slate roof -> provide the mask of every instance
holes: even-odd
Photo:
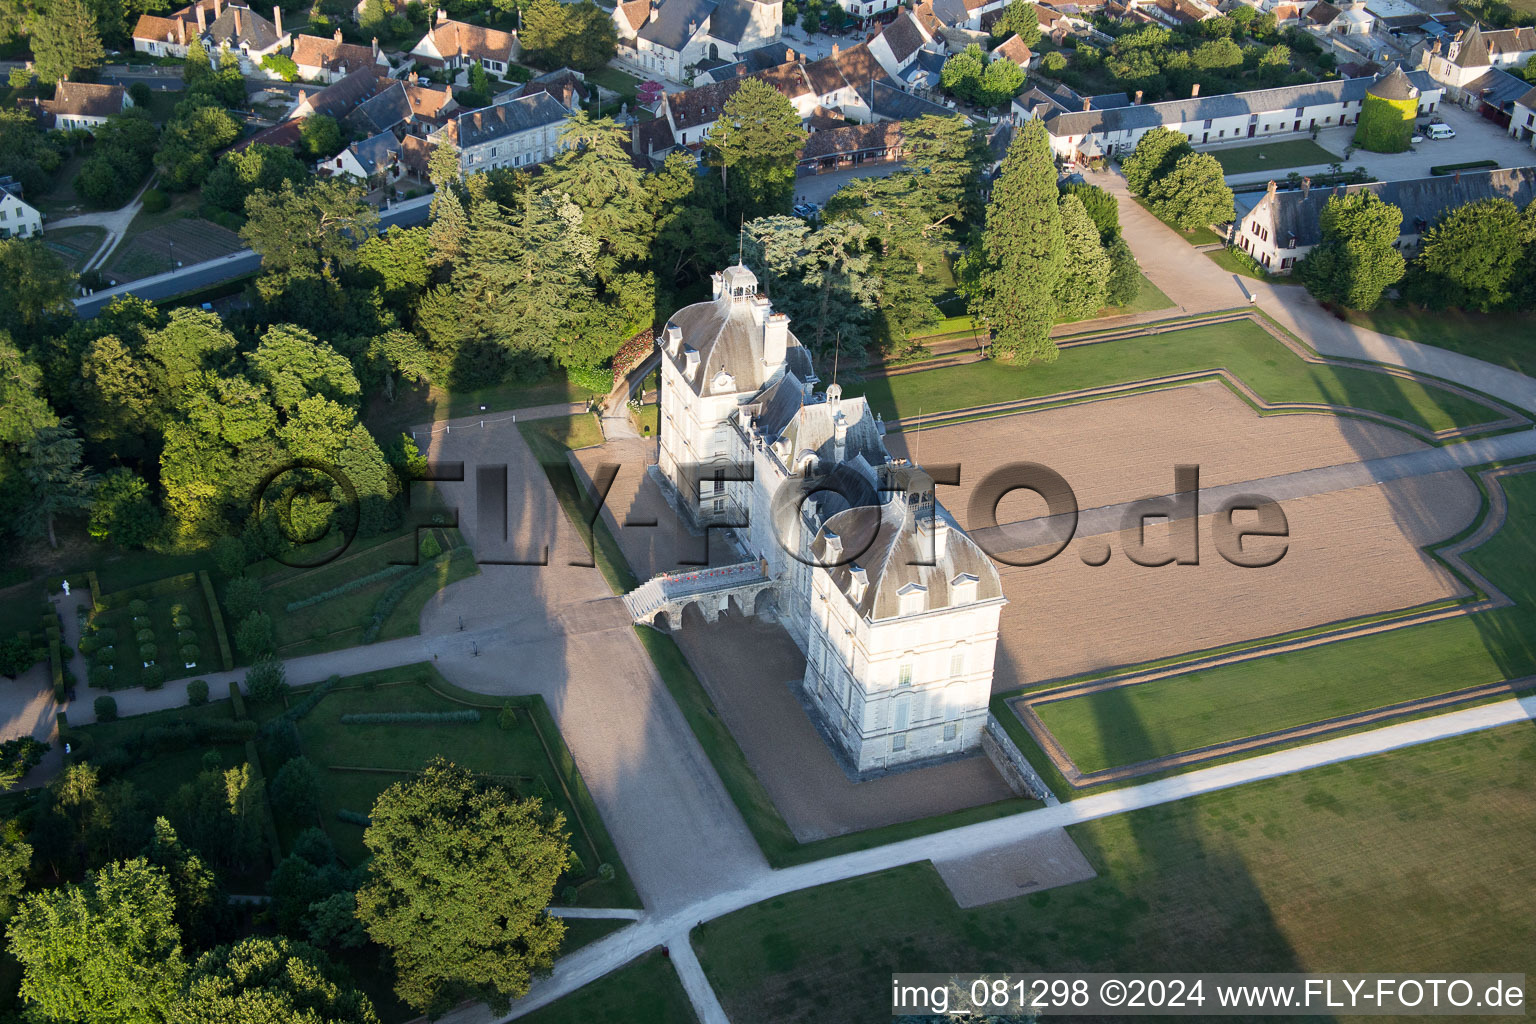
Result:
[[[463,148],[479,145],[528,130],[562,122],[570,116],[568,111],[547,93],[538,93],[531,96],[516,98],[493,106],[459,114],[456,119],[458,145]]]
[[[955,111],[941,105],[902,91],[887,79],[874,82],[872,98],[872,110],[875,117],[893,120],[909,120],[928,115],[948,117],[955,116]]]
[[[412,117],[414,110],[403,83],[396,81],[388,85],[356,107],[345,119],[348,127],[358,134],[371,134],[387,131]]]
[[[716,9],[716,0],[667,0],[659,6],[657,19],[648,22],[638,30],[637,35],[658,46],[680,52]],[[688,30],[691,23],[693,30]]]
[[[125,107],[126,91],[122,86],[62,81],[57,84],[54,99],[39,101],[42,109],[55,116],[105,117],[121,112]]]
[[[856,551],[857,557],[827,569],[833,581],[865,618],[874,621],[898,616],[902,591],[914,585],[924,589],[923,611],[956,606],[955,581],[968,576],[976,579],[975,601],[1001,600],[1003,591],[994,564],[939,505],[934,507],[933,517],[942,519],[949,531],[943,556],[938,556],[930,541],[921,536],[917,527],[920,516],[909,511],[903,495],[899,494],[883,504],[856,506],[829,517],[811,544],[811,552],[822,564],[841,560],[828,557],[828,533],[838,536],[843,558]],[[858,600],[852,600],[856,591],[855,572],[863,569],[864,586]]]
[[[1525,107],[1531,109],[1536,110],[1536,87],[1532,87],[1525,94],[1518,98],[1516,102]]]
[[[411,174],[425,179],[428,174],[428,161],[432,145],[427,139],[413,135],[406,135],[400,142],[400,161]]]
[[[1527,81],[1502,70],[1490,68],[1487,72],[1463,86],[1464,90],[1471,95],[1479,97],[1482,101],[1506,113],[1511,111],[1514,103],[1523,99],[1531,92],[1536,92]]]
[[[721,0],[710,19],[710,36],[738,45],[751,27],[755,0]]]
[[[342,69],[353,70],[373,64],[377,59],[372,47],[348,43],[332,38],[309,35],[295,35],[293,39],[292,60],[301,67],[317,67],[328,71]]]
[[[268,50],[276,46],[280,40],[274,23],[248,8],[225,4],[218,18],[209,21],[207,35],[216,45],[227,42],[232,49],[239,49],[242,43],[254,51]],[[236,29],[237,19],[240,25]]]
[[[353,143],[349,147],[363,168],[370,176],[381,169],[389,167],[389,157],[400,153],[400,143],[391,132],[385,131],[364,140]]]
[[[1099,110],[1065,112],[1046,116],[1046,122],[1051,134],[1059,136],[1134,130],[1165,124],[1185,123],[1208,119],[1274,111],[1320,104],[1362,100],[1375,81],[1362,78],[1334,80],[1239,93],[1186,98],[1151,104],[1120,106]],[[1439,88],[1425,71],[1414,71],[1404,77],[1419,90]]]
[[[1319,0],[1307,14],[1307,19],[1319,26],[1326,26],[1330,24],[1338,17],[1341,12],[1340,8],[1325,0]]]
[[[883,465],[888,457],[882,438],[882,429],[863,398],[841,399],[835,407],[820,394],[817,401],[803,403],[784,427],[782,437],[788,446],[791,457],[797,465],[805,453],[813,451],[824,466],[835,464],[836,416],[841,413],[845,430],[844,461],[860,456],[871,466]]]
[[[1400,64],[1396,64],[1384,75],[1379,77],[1367,90],[1370,95],[1389,100],[1402,101],[1416,98],[1419,91],[1404,72]]]
[[[548,93],[568,109],[572,109],[588,98],[588,89],[584,82],[570,68],[561,68],[533,78],[514,93],[514,97],[526,96],[541,92]]]
[[[405,81],[404,86],[406,96],[416,117],[432,120],[440,118],[455,102],[451,88],[446,86],[438,88],[415,81]]]
[[[1293,234],[1299,246],[1312,246],[1320,241],[1320,215],[1328,199],[1335,194],[1371,191],[1384,201],[1398,207],[1403,213],[1403,233],[1420,233],[1453,209],[1474,201],[1498,197],[1509,199],[1522,208],[1536,196],[1536,166],[1475,172],[1464,171],[1459,174],[1388,182],[1375,182],[1346,186],[1339,189],[1313,188],[1304,196],[1300,190],[1281,191],[1261,199],[1255,210],[1267,204],[1272,207],[1272,221],[1277,238]]]
[[[667,324],[679,327],[684,338],[678,354],[663,353],[666,358],[670,358],[696,391],[704,394],[709,384],[722,370],[734,377],[734,391],[755,391],[763,387],[773,369],[763,366],[763,327],[755,323],[750,303],[723,298],[693,304],[675,312]],[[686,356],[688,348],[698,352],[698,362],[691,377],[688,373]],[[792,332],[788,332],[787,346],[791,349],[801,346]]]
[[[320,90],[307,96],[309,104],[315,113],[323,113],[340,120],[345,118],[352,110],[382,89],[394,83],[392,79],[379,75],[371,65],[351,72]],[[306,96],[301,90],[301,98]]]

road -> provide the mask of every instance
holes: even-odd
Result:
[[[74,300],[77,316],[83,319],[94,317],[114,299],[123,295],[132,294],[150,301],[158,301],[256,273],[260,267],[260,256],[248,249],[219,258],[96,292],[88,296]],[[432,197],[428,195],[401,202],[380,214],[380,229],[395,226],[408,227],[426,223]]]

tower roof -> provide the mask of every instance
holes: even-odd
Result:
[[[1394,64],[1392,68],[1378,77],[1375,83],[1367,89],[1368,94],[1384,99],[1398,101],[1416,99],[1420,92],[1411,82],[1399,64]]]

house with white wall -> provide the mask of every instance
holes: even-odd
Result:
[[[619,58],[644,72],[680,82],[689,81],[693,68],[701,62],[735,62],[743,52],[780,42],[783,24],[782,0],[654,0],[642,6],[636,3],[622,4],[614,10],[615,25],[619,33]]]
[[[51,99],[38,101],[37,106],[43,112],[50,128],[60,130],[82,129],[89,131],[103,123],[110,117],[132,107],[133,101],[123,86],[61,81],[55,86],[55,96]]]
[[[495,169],[528,167],[551,160],[560,150],[559,136],[563,133],[572,114],[548,93],[540,92],[506,100],[485,108],[461,112],[431,137],[433,142],[450,141],[458,148],[461,172],[465,175]]]
[[[0,239],[36,237],[42,235],[42,217],[39,211],[24,200],[22,187],[9,176],[0,177]]]

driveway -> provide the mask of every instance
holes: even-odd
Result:
[[[1445,103],[1435,113],[1457,132],[1455,139],[1417,143],[1404,153],[1376,154],[1357,148],[1347,160],[1343,155],[1353,142],[1355,126],[1320,129],[1317,138],[1318,145],[1336,154],[1348,170],[1363,165],[1377,179],[1387,181],[1429,177],[1431,166],[1491,159],[1504,168],[1536,165],[1536,151],[1505,134],[1503,129],[1474,112]],[[1305,175],[1327,173],[1327,164],[1270,170],[1227,176],[1229,184],[1262,182],[1294,172]],[[1306,138],[1305,132],[1283,138]]]

